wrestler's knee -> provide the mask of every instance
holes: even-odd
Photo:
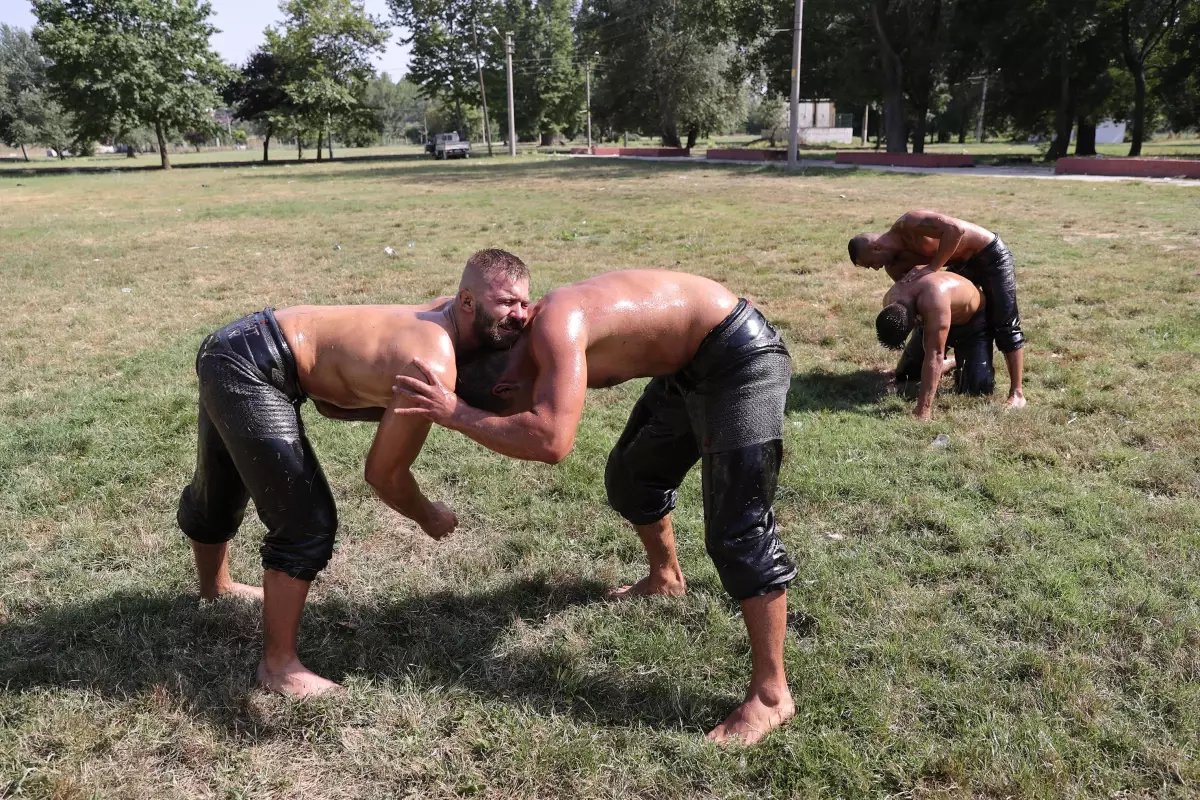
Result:
[[[660,520],[674,509],[677,497],[677,491],[655,489],[635,479],[623,453],[619,447],[610,452],[605,471],[605,486],[609,506],[633,525],[646,525]]]
[[[980,366],[974,367],[968,367],[960,370],[956,378],[956,388],[958,392],[971,396],[979,396],[990,395],[994,393],[995,385],[994,369]]]
[[[244,512],[240,509],[225,515],[223,519],[214,519],[212,513],[204,513],[194,498],[191,486],[185,488],[180,497],[176,514],[177,523],[184,534],[191,540],[201,544],[220,544],[232,540],[241,524]]]
[[[773,513],[768,512],[763,518],[752,522],[739,531],[706,530],[706,549],[716,568],[724,588],[734,599],[739,601],[785,588],[796,577],[797,569],[776,532]]]
[[[280,528],[270,532],[264,541],[260,552],[263,568],[283,572],[294,578],[311,581],[325,567],[332,556],[338,523],[336,508],[331,505],[308,510],[303,520],[290,521]]]

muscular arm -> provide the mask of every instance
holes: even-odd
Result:
[[[431,426],[428,418],[384,413],[366,460],[365,478],[380,499],[391,508],[420,525],[430,535],[440,539],[455,527],[450,521],[454,518],[443,505],[432,503],[425,497],[412,473],[411,468],[422,448]],[[387,411],[409,406],[409,401],[401,395],[395,395]],[[454,381],[454,369],[449,369],[448,380]],[[408,373],[414,372],[410,366]]]
[[[918,419],[929,420],[932,414],[932,406],[943,371],[946,344],[950,328],[951,314],[949,297],[939,291],[926,291],[918,301],[918,309],[923,319],[923,334],[924,360],[922,365],[920,389],[917,404],[913,413]]]
[[[531,352],[538,369],[531,410],[504,417],[490,415],[459,401],[450,417],[440,421],[444,426],[458,431],[493,451],[513,458],[558,463],[569,454],[573,446],[586,395],[586,338],[579,312],[565,314],[542,314],[531,336]]]
[[[938,240],[938,250],[925,268],[909,272],[905,279],[912,280],[942,269],[952,257],[968,232],[962,221],[936,212],[926,211],[914,211],[906,214],[895,223],[892,230],[903,236],[922,236]]]

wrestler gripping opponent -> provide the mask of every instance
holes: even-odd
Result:
[[[659,271],[623,271],[601,275],[551,291],[535,307],[528,330],[509,354],[488,354],[460,365],[457,397],[431,366],[424,381],[398,376],[396,391],[412,405],[395,413],[420,415],[464,434],[495,451],[511,457],[557,463],[572,450],[588,387],[608,387],[636,378],[651,377],[607,463],[605,478],[610,505],[635,527],[648,553],[650,575],[613,595],[683,594],[687,587],[677,557],[670,515],[683,477],[699,460],[702,472],[706,546],[726,590],[740,602],[750,639],[753,671],[745,702],[708,735],[719,742],[736,737],[751,744],[795,714],[782,662],[786,622],[786,588],[797,572],[776,532],[772,507],[782,452],[784,409],[791,376],[791,359],[779,335],[760,312],[713,281],[687,274]]]
[[[506,348],[516,340],[528,315],[528,270],[518,257],[500,250],[484,250],[468,260],[457,295],[420,306],[303,306],[258,312],[228,325],[206,338],[195,361],[200,393],[198,458],[194,477],[180,498],[177,520],[192,542],[202,598],[236,594],[264,598],[264,650],[257,679],[268,689],[299,697],[325,692],[338,686],[306,669],[297,656],[297,632],[310,583],[331,557],[338,520],[332,494],[304,431],[299,407],[310,397],[321,414],[338,419],[381,420],[366,462],[365,478],[385,504],[414,521],[436,540],[453,532],[458,520],[445,505],[425,498],[410,471],[431,425],[424,417],[384,414],[384,408],[405,402],[392,394],[392,375],[409,371],[416,357],[428,371],[454,381],[457,355],[481,348]],[[264,573],[262,589],[232,582],[228,567],[228,543],[239,529],[250,496],[267,531],[261,550]]]
[[[987,307],[987,320],[997,346],[1004,355],[1010,379],[1010,391],[1005,405],[1009,408],[1021,408],[1027,403],[1023,394],[1023,348],[1025,343],[1016,297],[1016,285],[1013,257],[1005,244],[993,233],[977,225],[931,211],[911,211],[897,220],[889,231],[881,234],[865,233],[854,237],[849,243],[850,260],[858,266],[884,270],[896,281],[914,281],[945,268],[982,287]]]
[[[920,380],[920,388],[917,405],[913,413],[918,419],[929,420],[939,381],[945,372],[953,368],[957,392],[973,395],[990,395],[994,390],[994,371],[992,359],[992,337],[985,313],[985,300],[971,282],[955,274],[940,272],[925,275],[914,281],[899,281],[885,294],[883,310],[876,319],[877,335],[881,343],[892,349],[900,349],[915,325],[916,329],[896,368],[896,380]],[[954,349],[954,358],[947,358],[947,349]]]

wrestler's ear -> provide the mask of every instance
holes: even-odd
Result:
[[[457,296],[459,306],[464,312],[473,313],[476,308],[476,304],[475,299],[471,291],[464,287],[459,289]]]

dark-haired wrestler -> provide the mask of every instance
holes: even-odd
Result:
[[[426,499],[410,470],[425,441],[431,422],[421,417],[384,414],[385,407],[403,405],[403,398],[393,397],[391,376],[411,370],[417,357],[427,369],[453,382],[457,355],[481,348],[510,346],[520,333],[528,314],[528,270],[517,257],[498,249],[478,252],[467,263],[457,295],[419,306],[303,306],[258,312],[225,326],[204,340],[196,360],[200,399],[198,456],[194,477],[181,496],[176,519],[192,542],[202,599],[229,593],[264,598],[264,649],[257,677],[266,688],[299,697],[330,691],[337,685],[305,669],[297,655],[297,633],[309,586],[331,557],[338,522],[333,496],[304,431],[299,407],[311,397],[320,413],[334,418],[381,420],[366,462],[365,478],[383,502],[415,522],[430,536],[439,540],[455,530],[457,518],[444,504]],[[267,531],[261,550],[264,573],[262,589],[233,582],[229,574],[229,543],[239,528],[250,496]]]
[[[992,338],[985,311],[985,300],[976,286],[964,278],[951,273],[940,272],[926,275],[914,281],[899,281],[884,295],[884,308],[876,319],[877,335],[881,343],[892,349],[900,349],[911,331],[912,336],[899,361],[895,374],[897,381],[920,380],[920,387],[917,404],[913,413],[918,419],[929,420],[939,381],[946,371],[954,370],[956,391],[972,395],[990,395],[994,390],[994,371],[992,359]],[[947,358],[947,349],[954,349],[954,358]]]
[[[638,530],[650,563],[650,576],[613,594],[618,597],[683,593],[687,587],[676,554],[671,517],[681,480],[699,460],[702,472],[706,548],[726,589],[741,605],[750,640],[753,670],[745,702],[708,735],[713,740],[739,739],[752,744],[795,714],[783,664],[787,586],[798,572],[777,535],[772,507],[782,452],[784,409],[791,376],[791,359],[778,333],[755,308],[710,279],[664,271],[624,271],[604,274],[556,289],[537,303],[527,331],[510,353],[484,356],[460,365],[458,398],[431,368],[423,381],[398,376],[397,393],[412,405],[396,413],[423,415],[504,455],[557,464],[572,450],[588,387],[608,387],[638,378],[652,378],[632,411],[626,427],[609,458],[605,475],[609,503]]]
[[[875,269],[883,268],[895,281],[914,281],[943,269],[960,275],[982,288],[988,309],[987,321],[998,348],[1004,355],[1010,380],[1010,390],[1005,405],[1009,408],[1020,408],[1027,404],[1023,392],[1023,349],[1025,342],[1017,303],[1014,263],[1011,252],[996,234],[972,223],[932,211],[917,210],[904,214],[886,233],[863,233],[849,240],[850,260],[858,266]]]

